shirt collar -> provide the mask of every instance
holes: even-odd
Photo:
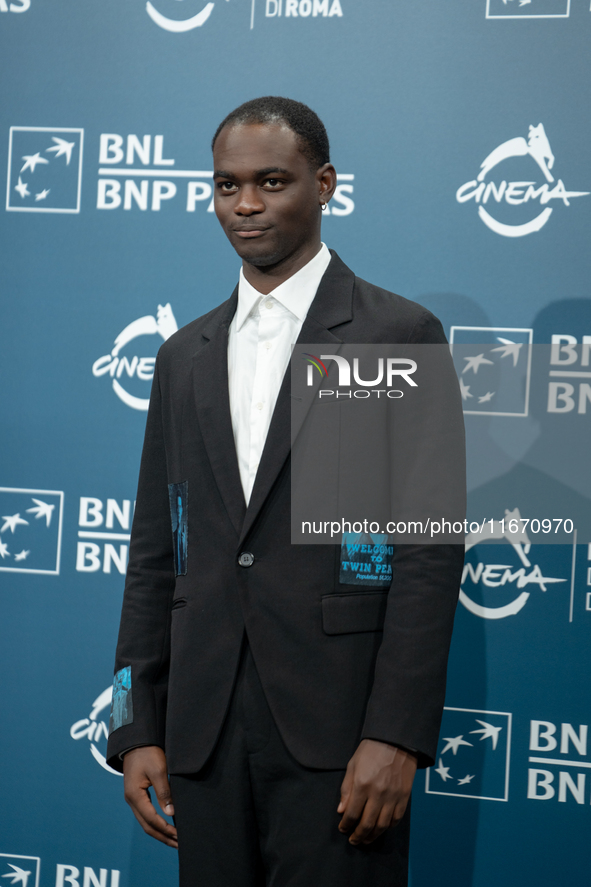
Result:
[[[310,261],[291,277],[268,294],[294,315],[301,323],[305,319],[321,280],[332,258],[327,246],[323,242],[319,251]],[[241,268],[240,273],[238,293],[238,304],[235,317],[236,331],[240,330],[247,318],[256,311],[260,302],[266,297],[253,287],[246,279]]]

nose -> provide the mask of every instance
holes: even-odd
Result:
[[[263,212],[266,207],[261,195],[257,187],[248,185],[241,188],[238,199],[234,207],[234,211],[237,215],[248,216]]]

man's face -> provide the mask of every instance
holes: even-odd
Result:
[[[321,186],[319,176],[310,169],[309,163],[299,149],[296,134],[283,124],[244,124],[225,127],[217,138],[214,150],[214,204],[217,217],[232,245],[243,260],[255,266],[272,266],[287,258],[304,252],[319,240],[320,221],[319,214]]]

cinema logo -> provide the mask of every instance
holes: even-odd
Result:
[[[525,606],[530,598],[532,588],[544,592],[556,584],[566,583],[568,578],[545,575],[540,564],[533,561],[532,542],[527,533],[527,523],[522,518],[518,507],[512,510],[506,509],[504,519],[485,521],[477,532],[466,534],[465,545],[466,554],[475,547],[480,556],[484,557],[484,543],[492,540],[507,542],[507,546],[491,548],[491,556],[494,552],[495,562],[491,562],[489,558],[475,561],[467,556],[463,571],[459,599],[463,606],[475,616],[488,620],[497,620],[517,615]],[[538,557],[544,553],[542,549]]]
[[[265,18],[313,18],[322,17],[327,18],[344,16],[340,0],[265,0]],[[184,33],[201,27],[209,21],[216,4],[209,1],[193,14],[179,18],[167,16],[149,0],[146,4],[146,11],[150,18],[158,27],[171,33]],[[252,31],[255,25],[256,0],[251,0],[248,20]],[[21,0],[21,3],[30,3],[30,0]],[[4,0],[0,0],[0,9]]]
[[[561,178],[556,181],[551,171],[554,167],[555,159],[542,123],[537,126],[530,125],[527,139],[521,136],[504,141],[488,155],[482,163],[477,179],[466,182],[456,191],[456,200],[461,204],[473,201],[477,204],[479,218],[493,232],[506,237],[522,237],[539,231],[545,226],[553,212],[552,202],[559,201],[568,208],[571,198],[586,196],[591,192],[568,191]],[[504,178],[494,181],[489,175],[504,163],[512,163],[515,170],[515,158],[529,158],[537,168],[536,173],[541,172],[545,181],[541,185],[529,174],[525,180],[508,181]],[[521,211],[515,207],[542,207],[539,212],[534,209],[534,216],[525,220],[517,221]],[[512,216],[516,221],[508,221]]]
[[[183,202],[186,212],[195,213],[199,207],[204,207],[208,213],[214,213],[212,170],[180,169],[175,167],[176,160],[168,155],[164,147],[164,136],[147,134],[140,136],[135,134],[101,133],[100,138],[98,179],[96,208],[100,210],[148,211],[159,212],[167,206]],[[352,196],[354,189],[354,174],[343,173],[337,175],[337,186],[330,205],[322,215],[347,216],[353,213],[355,206]]]
[[[149,315],[141,317],[127,325],[115,339],[114,346],[110,353],[99,358],[93,363],[92,372],[94,377],[111,376],[113,390],[119,399],[130,408],[140,411],[147,411],[149,406],[149,385],[145,384],[152,382],[156,356],[138,356],[137,352],[138,348],[155,350],[152,338],[146,338],[158,335],[165,342],[178,328],[170,303],[164,306],[159,305],[156,316]],[[133,384],[135,389],[131,390]]]
[[[70,737],[75,741],[84,740],[89,742],[89,751],[96,762],[106,771],[118,776],[122,775],[110,767],[106,761],[106,745],[108,737],[108,713],[111,705],[112,695],[112,686],[108,686],[93,702],[89,716],[75,722],[70,729]],[[106,719],[101,715],[106,711]]]
[[[319,399],[332,397],[336,399],[342,397],[348,398],[367,399],[373,396],[379,398],[383,394],[390,399],[398,399],[404,396],[404,391],[393,387],[396,381],[403,380],[409,387],[418,387],[416,382],[410,377],[417,371],[417,361],[406,358],[381,357],[377,359],[377,376],[373,379],[362,379],[359,358],[353,358],[352,374],[354,382],[361,387],[356,389],[352,388],[351,377],[351,362],[342,355],[323,355],[317,356],[305,352],[303,358],[307,363],[307,386],[311,387],[315,385],[314,369],[320,374],[321,380],[327,379],[329,372],[325,362],[334,361],[338,369],[338,388],[348,388],[347,392],[334,389],[320,389],[318,393]],[[385,382],[387,388],[377,388]]]

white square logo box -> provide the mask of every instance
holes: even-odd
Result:
[[[531,367],[533,330],[529,328],[515,328],[452,326],[450,333],[450,346],[460,385],[464,413],[470,415],[481,415],[527,417],[529,411],[529,397],[531,381]]]
[[[426,770],[425,793],[494,801],[509,801],[509,780],[511,749],[512,713],[504,712],[445,707],[435,766]]]
[[[6,207],[6,211],[56,213],[79,213],[81,201],[82,166],[84,130],[79,128],[24,127],[12,126],[9,132]]]
[[[553,18],[568,18],[570,14],[570,0],[486,0],[486,19],[514,19],[521,18],[530,19]]]
[[[4,879],[1,883],[18,887],[39,887],[40,868],[41,862],[39,857],[2,853],[0,853],[0,877]]]
[[[63,491],[55,491],[0,487],[0,571],[59,575],[61,551],[64,495]]]

